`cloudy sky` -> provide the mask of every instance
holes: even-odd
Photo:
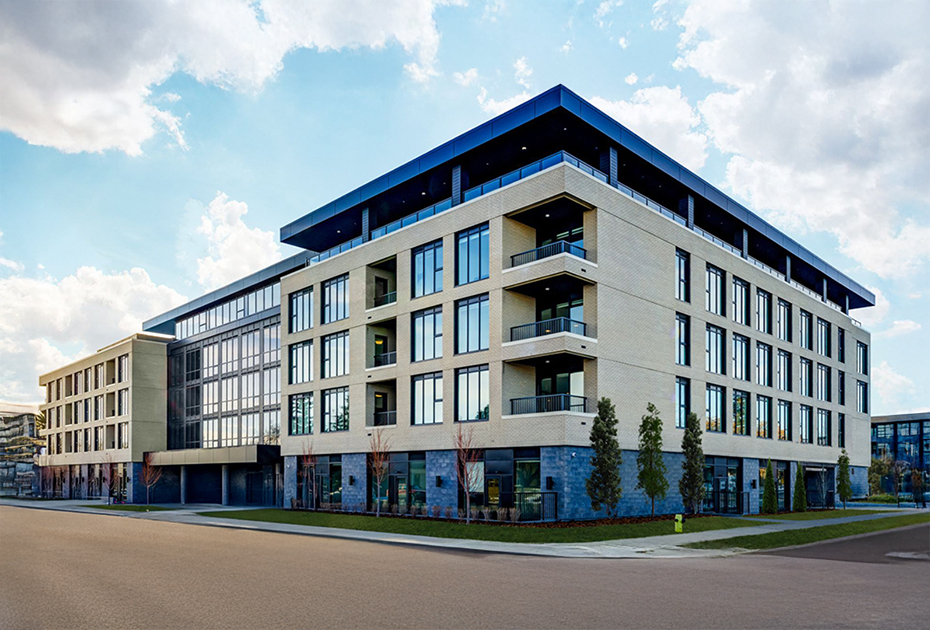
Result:
[[[142,320],[294,252],[276,241],[278,227],[557,83],[563,83],[740,200],[877,294],[877,307],[852,313],[873,332],[874,414],[930,409],[930,68],[930,3],[923,1],[641,1],[321,0],[190,0],[31,2],[0,0],[0,401],[39,401],[36,375],[139,329]]]

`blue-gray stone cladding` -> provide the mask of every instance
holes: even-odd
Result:
[[[429,506],[438,506],[444,509],[449,506],[456,510],[458,499],[458,481],[456,465],[456,452],[451,450],[445,451],[427,451],[425,455],[426,461],[426,474],[427,478],[426,501]],[[441,477],[441,487],[436,487],[436,477]]]
[[[744,506],[744,511],[751,514],[760,514],[760,499],[759,476],[760,463],[758,459],[744,458],[741,462],[742,487],[741,491],[744,497],[748,496],[749,502],[748,511]]]
[[[343,509],[355,510],[359,506],[367,506],[367,453],[354,453],[342,455],[342,501]],[[354,483],[350,485],[350,476],[354,478]]]
[[[292,500],[296,501],[298,499],[297,492],[297,456],[284,456],[284,462],[283,485],[284,486],[283,497],[283,503],[284,507],[290,509]]]
[[[850,475],[852,490],[852,498],[863,498],[867,496],[869,492],[868,477],[868,468],[859,466],[850,466]]]

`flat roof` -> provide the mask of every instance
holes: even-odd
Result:
[[[897,414],[881,416],[873,416],[871,419],[872,424],[902,422],[908,422],[930,420],[930,410],[912,413]]]
[[[873,293],[826,262],[694,173],[564,86],[557,86],[482,124],[285,225],[280,230],[281,242],[321,250],[331,246],[332,232],[358,228],[360,206],[396,187],[407,186],[443,165],[447,165],[480,148],[499,148],[501,137],[554,113],[582,122],[616,145],[641,159],[675,180],[695,196],[721,209],[732,218],[750,228],[847,291],[850,299],[850,309],[874,305],[875,297]],[[485,182],[473,181],[472,185]],[[330,228],[323,228],[324,221]]]

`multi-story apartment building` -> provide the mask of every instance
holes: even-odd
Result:
[[[459,426],[470,427],[481,455],[471,492],[474,503],[520,507],[525,518],[584,518],[594,516],[584,488],[590,467],[589,433],[599,397],[611,398],[617,408],[624,459],[622,513],[641,513],[648,505],[635,488],[636,429],[650,401],[665,418],[664,443],[672,491],[659,510],[681,510],[676,492],[684,417],[693,410],[705,424],[707,510],[726,512],[757,510],[766,460],[773,460],[781,502],[788,503],[796,466],[803,466],[813,489],[822,470],[831,475],[842,448],[851,453],[854,481],[864,494],[869,456],[869,335],[848,313],[874,303],[873,294],[560,85],[281,228],[281,240],[310,252],[145,323],[145,330],[177,334],[168,348],[168,439],[154,461],[178,471],[181,499],[282,504],[313,501],[356,508],[380,497],[392,505],[455,507],[464,504],[452,443]],[[370,436],[379,429],[391,442],[390,476],[383,488],[373,488],[367,465]],[[318,457],[308,485],[301,456],[310,446]],[[250,304],[255,292],[263,294],[263,306]]]
[[[922,471],[925,480],[925,489],[930,483],[930,429],[930,412],[925,412],[871,417],[871,435],[872,457],[876,459],[883,459],[901,463],[903,475],[900,491],[908,493],[913,492],[911,471],[915,469]],[[892,491],[892,484],[890,478],[883,480],[884,491]]]
[[[161,334],[136,333],[89,356],[41,376],[39,381],[46,391],[46,402],[40,408],[46,418],[46,428],[41,433],[47,440],[46,454],[39,456],[39,465],[48,469],[52,479],[43,480],[55,496],[70,498],[98,497],[107,492],[107,468],[112,465],[115,476],[113,493],[135,502],[145,496],[138,477],[145,453],[164,449],[166,442],[166,342],[172,338]],[[170,484],[170,472],[164,481]]]

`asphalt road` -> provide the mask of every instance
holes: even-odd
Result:
[[[89,515],[0,506],[0,628],[375,628],[476,628],[719,628],[854,627],[923,628],[930,613],[930,562],[860,563],[756,554],[722,559],[680,560],[565,559],[477,554],[140,520],[108,515]]]
[[[772,555],[787,557],[830,560],[867,563],[897,563],[914,561],[886,555],[892,553],[930,554],[930,524],[914,527],[903,528],[866,536],[857,537],[791,549],[769,552]],[[924,585],[930,593],[930,581]]]

